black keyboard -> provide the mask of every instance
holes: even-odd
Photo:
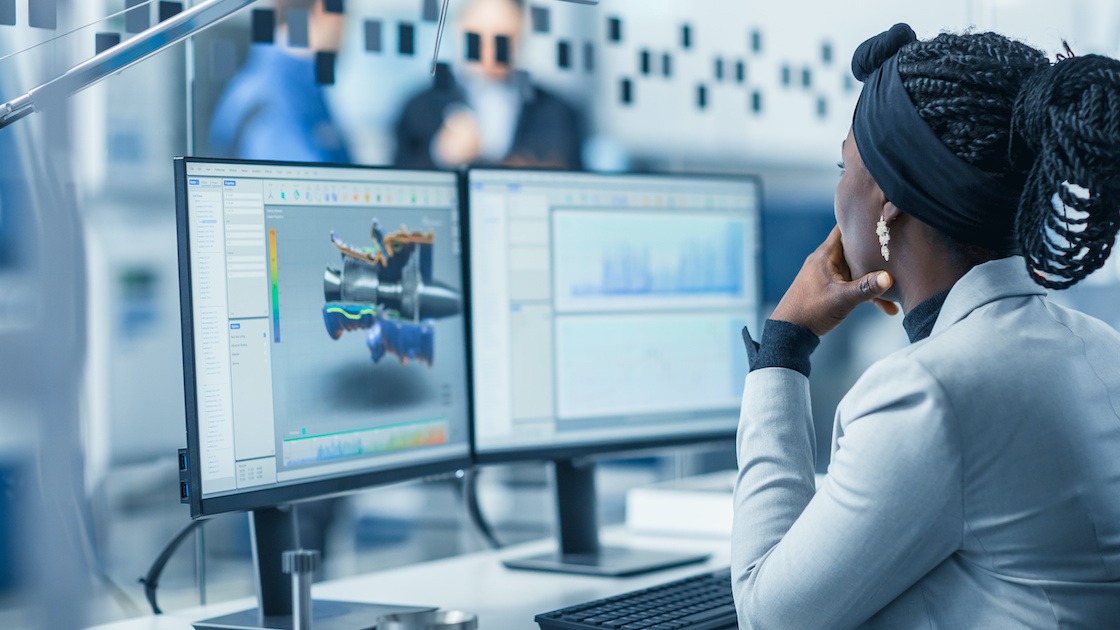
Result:
[[[737,628],[737,620],[731,588],[730,569],[724,569],[654,586],[537,615],[535,619],[542,630],[580,630],[601,629],[624,630],[720,630]]]

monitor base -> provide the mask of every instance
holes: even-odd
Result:
[[[317,600],[312,600],[313,625],[314,630],[368,630],[376,627],[381,616],[397,613],[431,611],[434,607],[418,607]],[[257,608],[253,608],[193,623],[195,630],[291,630],[293,621],[291,616],[270,616],[262,619]]]
[[[616,547],[612,548],[604,547],[596,553],[573,553],[569,554],[553,553],[537,555],[523,558],[504,560],[503,564],[508,568],[612,577],[625,577],[706,561],[712,554],[702,553],[676,553],[652,551]]]

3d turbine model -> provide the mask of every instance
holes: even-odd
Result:
[[[332,339],[339,339],[344,331],[365,329],[372,360],[377,364],[386,353],[396,355],[404,365],[411,361],[420,361],[432,365],[434,358],[434,332],[432,320],[460,314],[462,307],[460,294],[432,279],[432,249],[435,239],[434,233],[410,232],[405,225],[398,231],[385,236],[376,218],[371,227],[372,247],[360,249],[342,242],[335,232],[331,233],[332,244],[341,252],[342,266],[338,269],[327,267],[324,277],[324,322]]]

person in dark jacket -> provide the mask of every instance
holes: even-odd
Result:
[[[456,23],[469,59],[454,71],[444,63],[439,66],[432,86],[410,99],[403,109],[396,128],[397,143],[395,164],[403,167],[426,168],[484,164],[495,164],[580,169],[585,127],[581,113],[559,97],[531,82],[526,73],[515,69],[519,40],[524,18],[521,3],[515,0],[469,0]]]

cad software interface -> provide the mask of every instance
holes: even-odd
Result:
[[[466,362],[457,189],[454,174],[241,163],[186,162],[186,184],[196,399],[203,498],[464,456],[468,451]]]
[[[741,336],[742,326],[756,323],[758,307],[758,189],[754,181],[705,178],[606,176],[493,170],[470,172],[470,209],[472,336],[476,447],[482,452],[644,440],[731,431],[736,425],[747,364]]]

